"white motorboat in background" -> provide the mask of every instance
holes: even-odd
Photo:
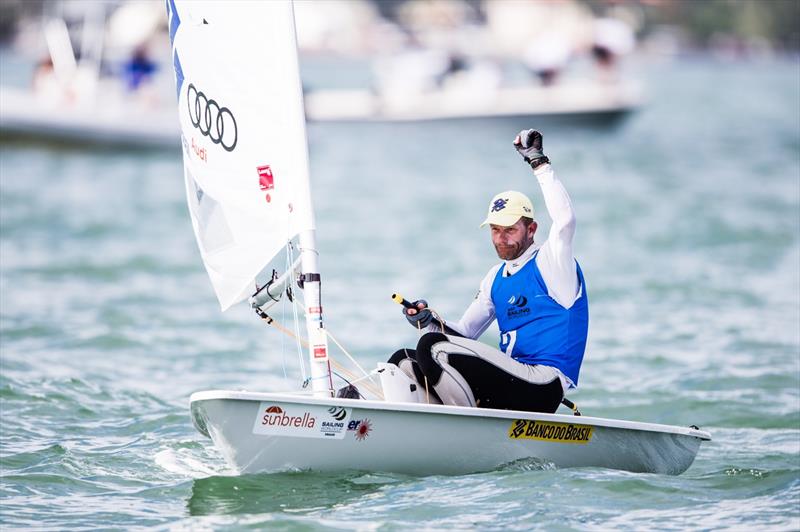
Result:
[[[26,41],[46,44],[47,58],[41,62],[28,87],[0,86],[0,137],[5,140],[30,139],[90,145],[176,149],[181,135],[175,121],[172,82],[163,73],[170,68],[162,4],[125,1],[118,5],[95,3],[75,4],[52,4],[43,24],[32,26]],[[306,118],[313,122],[418,122],[473,119],[515,119],[534,121],[540,125],[616,125],[644,104],[640,83],[623,78],[603,79],[591,71],[578,78],[565,71],[569,53],[557,46],[557,36],[549,34],[531,42],[525,57],[526,78],[509,81],[501,70],[512,60],[487,50],[475,55],[463,55],[443,49],[410,46],[373,56],[374,81],[353,89],[331,88],[332,79],[319,79],[305,95]],[[125,68],[138,51],[155,57],[156,70],[142,86],[130,87],[124,78]],[[331,11],[303,4],[309,36],[326,26]],[[534,78],[544,72],[558,82],[537,82]],[[380,20],[367,17],[360,29],[374,26]],[[323,70],[337,73],[335,58]],[[359,19],[356,5],[346,15]],[[561,50],[554,67],[553,48]],[[539,54],[533,62],[531,48]],[[72,13],[64,12],[71,5]]]
[[[159,75],[159,62],[149,57],[151,48],[158,49],[158,33],[164,6],[142,3],[124,4],[108,17],[103,3],[89,3],[79,6],[83,9],[69,27],[65,18],[51,17],[30,39],[46,41],[48,55],[35,69],[31,83],[26,87],[0,86],[0,135],[5,139],[30,139],[87,145],[91,144],[136,147],[178,149],[180,133],[175,120],[174,99],[170,76]]]
[[[319,90],[307,92],[304,96],[308,121],[385,122],[503,118],[525,118],[538,123],[601,123],[614,124],[639,108],[643,102],[641,85],[634,82],[604,83],[586,80],[582,82],[564,83],[553,86],[490,87],[484,90],[456,86],[418,93],[385,94],[367,90]]]
[[[180,140],[180,132],[176,124],[174,107],[156,108],[120,97],[102,104],[95,102],[66,102],[44,98],[31,91],[5,87],[0,89],[0,135],[7,138],[42,140],[71,143],[141,148],[178,149]]]
[[[614,124],[642,106],[644,101],[642,84],[621,69],[620,59],[634,48],[633,34],[619,21],[593,20],[581,32],[581,21],[571,20],[566,26],[533,31],[526,29],[504,48],[502,37],[485,26],[473,28],[475,39],[481,44],[465,45],[463,36],[450,40],[450,47],[420,44],[413,39],[401,50],[376,54],[371,63],[372,75],[369,88],[343,89],[308,88],[305,95],[306,114],[309,121],[392,122],[473,119],[521,118],[541,124]],[[508,14],[527,17],[534,21],[546,7],[514,5]],[[600,32],[592,39],[570,35],[588,33],[595,26],[616,30]],[[493,4],[487,10],[506,11],[502,5]],[[623,43],[609,42],[609,34],[619,40],[621,32]]]

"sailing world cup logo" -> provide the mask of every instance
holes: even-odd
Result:
[[[526,316],[531,313],[531,309],[527,306],[528,300],[526,296],[522,295],[516,296],[512,295],[508,302],[507,317],[510,319],[521,316]]]
[[[198,91],[194,84],[189,84],[187,91],[187,101],[190,120],[193,126],[199,130],[203,136],[207,136],[213,143],[221,145],[226,151],[230,152],[234,150],[238,141],[238,127],[233,113],[226,107],[221,107],[216,100],[208,98],[202,91]]]

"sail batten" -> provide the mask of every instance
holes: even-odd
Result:
[[[186,0],[168,0],[183,150],[187,200],[200,253],[222,309],[226,310],[252,293],[254,279],[286,244],[300,233],[314,229],[308,181],[308,155],[292,6],[289,1],[254,2],[250,1],[209,2]]]

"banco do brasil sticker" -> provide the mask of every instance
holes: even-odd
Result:
[[[512,422],[507,435],[512,439],[530,439],[544,441],[564,443],[585,444],[591,440],[593,430],[593,426],[581,425],[566,423],[546,422],[537,420],[525,420],[517,419]]]

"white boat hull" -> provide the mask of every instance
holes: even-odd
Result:
[[[10,88],[0,88],[0,133],[3,137],[98,145],[108,145],[122,147],[151,148],[174,150],[180,147],[180,133],[175,116],[176,112],[172,106],[168,108],[151,108],[138,106],[133,103],[117,102],[103,104],[92,102],[71,105],[41,99],[32,93]]]
[[[711,439],[707,432],[689,428],[566,415],[480,409],[448,406],[345,399],[322,399],[299,395],[225,391],[207,391],[193,394],[191,398],[192,419],[198,430],[210,437],[232,467],[241,473],[270,472],[290,470],[315,470],[320,471],[359,470],[389,472],[415,475],[460,474],[491,470],[518,460],[531,460],[562,467],[599,467],[649,473],[680,474],[692,464],[702,441]]]
[[[506,88],[485,92],[442,90],[410,95],[403,94],[403,99],[382,97],[366,90],[318,90],[308,92],[305,96],[306,115],[309,121],[360,122],[405,122],[523,117],[541,123],[545,120],[552,123],[580,121],[613,123],[623,118],[643,105],[642,89],[638,84],[630,82],[615,84],[590,83],[548,87],[532,87]]]

